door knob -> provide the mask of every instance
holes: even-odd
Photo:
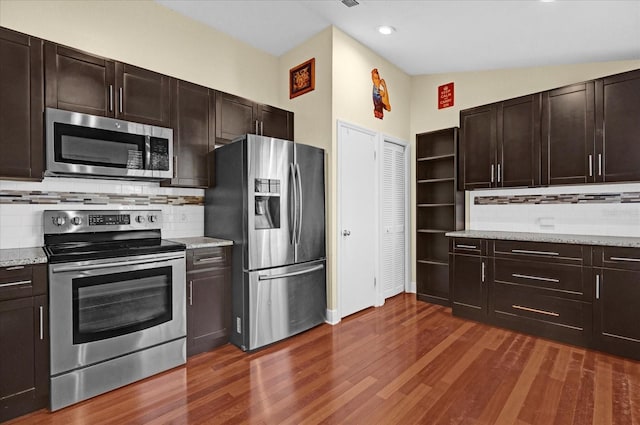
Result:
[[[352,233],[348,230],[343,230],[343,236],[348,236]]]

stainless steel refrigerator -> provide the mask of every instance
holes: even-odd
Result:
[[[326,306],[326,269],[324,163],[324,150],[299,143],[255,135],[247,135],[215,150],[215,186],[205,191],[205,235],[233,240],[231,342],[244,350],[254,350],[316,326],[325,320]]]

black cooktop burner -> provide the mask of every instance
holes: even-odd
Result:
[[[177,252],[185,250],[185,245],[172,241],[161,239],[124,240],[105,242],[71,242],[45,246],[45,251],[48,257],[49,263],[56,263],[82,261],[132,256],[169,252]]]

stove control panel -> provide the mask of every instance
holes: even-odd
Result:
[[[131,230],[142,230],[161,229],[161,210],[77,210],[71,211],[47,210],[43,212],[43,225],[45,234],[58,234],[76,232],[124,231]]]

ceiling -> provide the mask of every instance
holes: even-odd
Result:
[[[400,0],[359,0],[359,5],[349,8],[337,0],[155,0],[161,4],[273,55],[279,56],[331,25],[336,27],[409,74],[413,75],[621,60],[640,59],[640,0],[615,1],[611,0],[598,1],[560,0],[549,2],[534,0],[493,1],[473,0],[408,1]],[[383,36],[375,30],[380,25],[392,25],[397,31],[389,36]]]

